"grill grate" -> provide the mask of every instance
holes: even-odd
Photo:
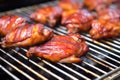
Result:
[[[57,79],[62,80],[64,79],[69,80],[79,80],[77,79],[84,80],[94,80],[103,79],[105,79],[108,75],[110,77],[105,80],[112,78],[117,77],[120,75],[120,38],[108,39],[97,41],[91,39],[89,34],[83,33],[82,32],[82,36],[86,39],[87,43],[90,47],[90,49],[88,53],[85,57],[82,57],[83,61],[82,63],[78,63],[76,64],[74,63],[70,64],[66,64],[54,63],[44,60],[43,60],[40,58],[30,59],[28,62],[28,58],[25,55],[28,49],[15,47],[17,48],[13,49],[6,49],[0,48],[0,78],[9,79],[13,79],[17,80],[24,79],[26,80],[31,79],[29,80],[42,79],[46,80],[50,79],[57,80]],[[30,23],[35,23],[29,19],[29,14],[30,14],[39,7],[42,6],[46,5],[50,5],[54,3],[48,2],[50,3],[41,4],[33,6],[23,8],[5,12],[4,13],[0,13],[0,15],[7,14],[14,14],[26,17]],[[62,35],[67,34],[66,30],[67,29],[63,26],[58,25],[60,26],[53,29],[46,26],[46,28],[51,29],[56,33],[54,34],[58,34]],[[117,74],[115,74],[112,76],[110,76],[109,75],[116,72],[117,70]]]

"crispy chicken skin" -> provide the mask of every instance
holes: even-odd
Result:
[[[46,6],[41,8],[40,8],[34,12],[30,15],[30,18],[36,21],[44,24],[48,24],[50,27],[54,27],[59,20],[60,20],[62,12],[62,9],[56,6]]]
[[[81,9],[83,5],[82,6],[82,2],[81,4],[78,0],[59,0],[58,5],[60,7],[65,11],[67,10],[68,12],[68,10],[77,9]]]
[[[24,47],[33,45],[44,42],[45,41],[52,37],[53,33],[51,30],[48,30],[44,28],[44,25],[40,24],[26,24],[26,25],[15,29],[9,33],[2,39],[1,46],[5,48],[6,47],[17,47],[15,46],[20,47]]]
[[[88,31],[90,28],[91,23],[94,18],[94,17],[90,12],[85,9],[81,10],[78,10],[73,14],[68,17],[64,23],[65,26],[67,27],[68,33],[75,33],[79,32]]]
[[[84,38],[83,38],[78,34],[70,34],[68,35],[60,35],[54,36],[51,40],[44,44],[39,46],[31,47],[27,53],[26,55],[29,57],[34,56],[35,56],[47,59],[53,62],[68,63],[72,63],[81,62],[81,60],[82,59],[78,58],[86,54],[88,50],[88,46],[85,42]]]
[[[71,9],[73,10],[63,11],[62,14],[61,24],[64,25],[65,22],[70,15],[74,14],[77,10],[78,9]]]
[[[0,36],[4,36],[11,31],[16,28],[21,26],[25,24],[26,19],[22,17],[15,15],[4,15],[0,17]]]
[[[111,4],[117,0],[84,0],[84,5],[88,7],[89,10],[94,10],[98,11],[103,9],[107,7]]]
[[[101,20],[94,20],[92,23],[92,29],[90,31],[90,36],[91,34],[92,38],[97,40],[98,39],[105,38],[109,38],[112,37],[110,38],[115,37],[120,35],[120,21],[113,22]]]
[[[102,10],[98,12],[98,19],[107,20],[105,21],[114,20],[112,21],[116,20],[120,20],[120,10],[111,8],[107,8],[107,9]]]

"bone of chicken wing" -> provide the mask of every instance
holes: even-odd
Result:
[[[66,63],[81,62],[81,60],[82,59],[78,58],[86,54],[88,50],[88,46],[85,42],[84,38],[83,38],[78,34],[71,34],[67,35],[60,35],[54,36],[51,40],[44,44],[39,46],[31,47],[27,53],[26,55],[29,57],[35,56],[43,58],[51,61],[54,62]]]
[[[98,11],[108,7],[109,5],[116,1],[117,0],[84,0],[84,5],[88,7],[90,10],[94,10]]]
[[[62,12],[62,9],[56,6],[48,6],[40,8],[34,12],[30,15],[30,18],[36,21],[44,24],[48,24],[50,27],[54,27],[59,20],[60,20]]]
[[[120,21],[113,22],[101,20],[94,20],[92,23],[92,29],[90,30],[90,34],[94,40],[95,39],[108,38],[110,38],[111,36],[111,38],[114,37],[119,36],[120,34]]]
[[[45,41],[52,37],[53,33],[51,30],[48,30],[44,28],[44,25],[40,24],[27,24],[23,26],[15,29],[9,33],[3,38],[1,43],[2,47],[5,47],[3,48],[8,47],[17,47],[15,46],[20,47],[24,47],[33,45],[44,42]]]
[[[58,2],[58,6],[61,7],[64,11],[68,10],[66,11],[70,10],[83,8],[82,7],[82,3],[81,3],[77,0],[61,0]]]
[[[107,8],[109,9],[105,9],[98,12],[98,18],[103,20],[110,21],[118,20],[119,22],[120,18],[120,10],[111,8]]]
[[[94,16],[88,11],[84,9],[85,10],[78,10],[73,14],[69,16],[63,24],[66,26],[69,33],[74,33],[86,31],[90,29],[91,22],[94,18]]]
[[[0,35],[3,36],[4,36],[11,31],[16,28],[21,26],[25,24],[26,19],[22,17],[15,15],[3,15],[5,16],[1,16],[0,19]]]

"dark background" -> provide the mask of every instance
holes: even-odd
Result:
[[[46,2],[51,1],[53,0],[0,0],[0,12],[1,12],[13,9],[27,6],[37,4]]]

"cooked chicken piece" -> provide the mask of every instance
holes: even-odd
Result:
[[[91,35],[93,39],[97,39],[106,38],[115,37],[120,35],[120,21],[113,22],[101,20],[94,20],[92,23],[92,29],[90,31],[90,35]]]
[[[111,8],[107,8],[109,9],[105,9],[98,12],[98,19],[107,20],[105,21],[114,20],[112,21],[116,20],[120,20],[120,10]]]
[[[88,45],[86,44],[84,39],[78,34],[70,34],[68,35],[60,35],[54,36],[51,40],[44,44],[39,46],[31,47],[27,53],[27,55],[28,57],[35,56],[47,59],[53,62],[69,63],[77,62],[81,62],[81,60],[82,59],[78,58],[86,54],[88,50]]]
[[[68,17],[64,23],[64,24],[67,28],[69,33],[75,33],[79,32],[88,31],[90,29],[91,21],[95,18],[93,16],[89,11],[85,10],[77,10],[76,12]]]
[[[73,10],[63,11],[62,13],[62,17],[61,24],[63,25],[69,16],[73,14],[78,10],[76,9],[71,9]]]
[[[5,16],[1,16],[0,19],[0,36],[4,36],[11,31],[16,28],[21,26],[25,24],[26,19],[22,17],[15,15],[3,15]]]
[[[34,12],[30,15],[30,18],[36,21],[44,24],[48,24],[50,27],[54,27],[60,19],[61,18],[62,10],[62,9],[56,6],[48,6],[40,8]]]
[[[38,43],[41,43],[49,39],[53,34],[54,33],[50,30],[45,29],[44,26],[45,25],[39,24],[26,24],[26,25],[15,29],[9,33],[3,38],[1,43],[2,47],[5,47],[3,48],[8,47],[17,47],[15,46],[20,47],[24,47],[34,45]]]
[[[111,4],[117,0],[84,0],[84,5],[88,7],[90,11],[91,10],[94,10],[98,11],[103,9],[107,7]]]
[[[58,2],[58,6],[61,7],[65,12],[67,10],[78,9],[82,8],[82,3],[77,0],[61,0]]]

